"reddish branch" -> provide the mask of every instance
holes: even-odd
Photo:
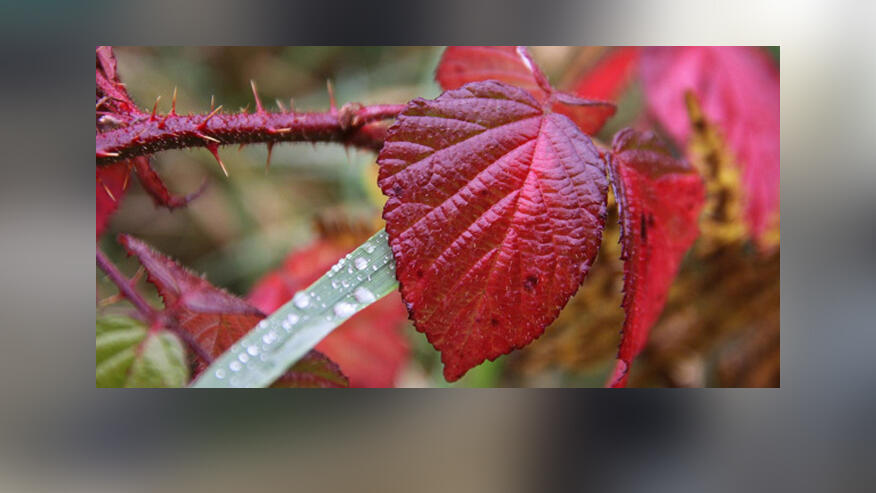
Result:
[[[404,109],[406,105],[383,105],[363,106],[351,103],[324,113],[266,112],[259,103],[257,111],[253,113],[221,114],[220,107],[208,114],[178,115],[173,111],[166,115],[161,115],[141,113],[119,127],[96,135],[96,162],[100,165],[151,154],[159,151],[195,147],[205,147],[215,154],[219,145],[265,143],[270,145],[281,142],[336,142],[379,151],[382,146],[386,127],[379,121],[394,118]]]
[[[120,294],[130,302],[151,326],[158,324],[172,331],[182,338],[197,355],[209,364],[212,360],[211,356],[199,345],[191,335],[176,324],[173,319],[154,309],[133,287],[131,283],[98,247],[96,254],[97,265],[105,272],[110,280],[118,287]]]

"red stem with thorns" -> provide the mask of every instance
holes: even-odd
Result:
[[[282,142],[336,142],[378,151],[382,146],[386,128],[380,121],[394,118],[404,109],[406,105],[381,105],[363,106],[353,103],[328,112],[265,112],[257,98],[257,111],[253,113],[223,114],[218,112],[221,106],[204,115],[178,115],[173,111],[165,116],[143,113],[123,126],[96,135],[96,162],[100,165],[151,154],[164,150],[197,147],[205,147],[215,155],[219,145],[261,143],[272,144]]]

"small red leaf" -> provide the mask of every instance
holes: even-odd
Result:
[[[185,196],[175,196],[170,193],[160,176],[155,172],[151,165],[149,157],[140,156],[133,159],[134,169],[139,181],[143,187],[152,198],[155,205],[165,207],[170,210],[184,206],[199,196],[206,189],[207,181],[204,181],[197,191]]]
[[[662,312],[669,290],[682,258],[698,235],[698,217],[704,201],[704,187],[700,176],[686,163],[674,159],[666,147],[651,132],[641,133],[627,128],[615,136],[609,164],[613,187],[619,208],[621,230],[622,258],[624,262],[624,294],[623,305],[626,315],[618,356],[619,360],[609,384],[614,387],[625,386],[630,365],[633,359],[644,347],[651,327]]]
[[[392,387],[408,359],[410,351],[406,340],[400,329],[406,318],[406,312],[398,294],[392,293],[361,311],[333,331],[317,345],[316,349],[324,353],[337,363],[350,380],[350,385],[354,387]],[[281,268],[267,275],[258,282],[248,297],[249,302],[266,312],[272,312],[290,300],[297,291],[304,289],[319,278],[341,258],[353,249],[338,242],[322,240],[302,249],[291,252]]]
[[[543,91],[536,80],[532,70],[524,63],[515,46],[450,46],[445,49],[436,71],[435,79],[444,90],[456,89],[470,82],[490,80],[495,80],[517,86],[529,92],[540,102],[546,100],[548,95]]]
[[[540,103],[550,100],[552,111],[564,114],[570,118],[587,134],[592,134],[598,131],[609,117],[615,113],[616,107],[609,102],[582,98],[557,91],[551,87],[542,71],[534,61],[525,47],[495,46],[451,46],[446,49],[436,71],[436,80],[444,90],[456,89],[470,82],[493,80],[507,83],[524,89]]]
[[[473,366],[524,346],[540,335],[581,284],[597,252],[604,224],[607,183],[604,163],[589,138],[565,116],[547,112],[527,91],[499,82],[472,82],[457,90],[447,91],[435,100],[413,99],[391,128],[379,157],[379,186],[388,198],[384,212],[402,294],[416,326],[442,354],[446,380],[455,381]]]
[[[120,235],[120,241],[130,254],[136,255],[148,274],[148,279],[157,289],[165,304],[166,312],[178,322],[181,328],[190,334],[198,345],[214,358],[220,355],[264,317],[262,312],[240,299],[217,287],[165,256],[155,251],[145,243],[128,235]]]
[[[118,162],[113,164],[96,168],[96,234],[99,239],[106,226],[110,217],[116,210],[127,189],[129,175],[130,171],[127,162]]]
[[[611,50],[592,67],[571,84],[571,92],[581,97],[611,101],[616,101],[631,80],[639,57],[639,47],[618,47]]]
[[[125,87],[121,82],[116,69],[117,63],[112,48],[108,46],[97,46],[96,51],[96,95],[98,119],[98,129],[106,125],[113,126],[128,120],[140,114],[140,111],[131,99]],[[102,122],[101,116],[109,117]]]
[[[350,386],[349,381],[336,363],[320,352],[311,350],[270,386],[274,388],[345,388]]]
[[[759,238],[777,217],[779,212],[780,145],[779,140],[779,74],[776,66],[760,48],[741,47],[659,47],[643,49],[640,67],[650,110],[681,145],[686,145],[691,129],[683,94],[691,89],[700,101],[707,119],[717,124],[742,167],[746,222],[753,237]]]

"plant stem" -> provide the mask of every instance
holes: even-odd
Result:
[[[158,322],[164,327],[178,335],[208,365],[212,363],[212,358],[195,340],[191,334],[184,330],[170,317],[164,316],[147,303],[145,299],[135,290],[129,281],[98,247],[96,254],[97,265],[118,288],[121,294],[131,303],[151,326]]]
[[[381,105],[363,106],[356,104],[347,104],[340,108],[325,112],[268,112],[261,110],[251,113],[222,114],[214,111],[209,114],[179,115],[173,113],[165,115],[152,115],[141,113],[122,126],[96,135],[96,159],[98,166],[166,150],[196,147],[206,147],[214,151],[218,145],[290,142],[336,142],[379,151],[382,146],[386,126],[376,122],[394,118],[404,109],[406,105]]]
[[[128,280],[98,247],[96,255],[97,265],[106,273],[109,278],[118,288],[120,292],[141,314],[150,323],[154,321],[157,317],[157,313],[145,300],[139,293],[135,291]]]

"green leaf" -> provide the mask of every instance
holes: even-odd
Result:
[[[165,330],[150,331],[142,322],[128,317],[118,316],[106,316],[98,319],[96,323],[96,387],[184,387],[190,377],[183,345],[177,336]]]
[[[123,387],[129,370],[136,357],[136,349],[146,336],[147,329],[141,322],[127,317],[117,316],[109,316],[96,319],[96,387]]]
[[[306,289],[297,293],[292,300],[263,320],[211,364],[191,386],[195,387],[267,387],[290,368],[330,332],[356,313],[394,290],[397,286],[394,262],[385,231],[381,230],[355,250],[342,259],[318,280]]]

